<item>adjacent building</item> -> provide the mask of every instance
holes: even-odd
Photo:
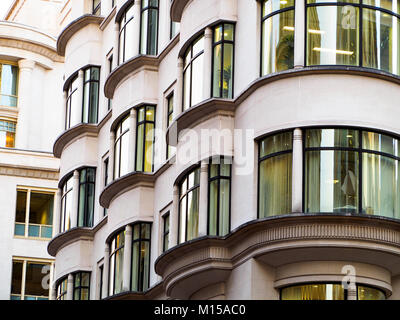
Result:
[[[12,154],[25,153],[17,159],[46,157],[45,170],[55,172],[51,179],[36,180],[20,175],[8,188],[13,194],[4,201],[10,214],[2,236],[8,235],[8,269],[1,274],[11,278],[11,269],[27,273],[32,253],[24,243],[31,244],[29,214],[39,185],[43,194],[51,193],[53,202],[52,227],[39,223],[39,229],[52,238],[43,254],[36,257],[51,264],[50,298],[61,300],[106,299],[220,299],[371,300],[400,298],[400,199],[398,102],[400,98],[400,7],[396,1],[250,0],[69,0],[48,2],[42,9],[55,14],[47,28],[40,19],[29,18],[33,26],[46,29],[52,42],[44,47],[52,53],[52,65],[46,68],[42,61],[19,62],[19,85],[17,93],[18,105],[3,107],[16,116],[8,118],[5,141],[10,141],[14,129],[16,146],[5,145],[1,152]],[[25,69],[27,64],[41,76],[42,93],[37,101],[22,95],[27,84]],[[15,1],[8,15],[13,27],[28,17],[26,1]],[[20,53],[8,56],[10,68],[24,56]],[[18,217],[23,216],[22,202],[26,204],[24,226]],[[16,210],[14,235],[10,230]]]

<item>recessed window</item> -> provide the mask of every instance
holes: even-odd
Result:
[[[213,29],[213,74],[212,79],[213,97],[224,98],[233,98],[233,83],[234,51],[234,25],[225,23],[217,26]]]
[[[79,193],[78,216],[78,227],[93,227],[93,221],[95,198],[95,182],[96,168],[85,168],[80,170],[79,174],[80,178],[79,183]]]
[[[133,44],[134,39],[137,39],[137,35],[134,34],[134,28],[133,19],[139,19],[133,16],[134,6],[134,1],[128,8],[127,8],[123,14],[121,19],[119,22],[120,27],[119,38],[119,50],[118,63],[121,64],[133,57],[136,53],[134,51],[134,42]]]
[[[197,39],[193,42],[187,50],[184,56],[183,88],[183,105],[184,111],[193,106],[197,104],[203,100],[203,71],[204,49],[204,36],[202,35]]]
[[[125,239],[125,230],[113,237],[111,241],[110,247],[109,278],[109,295],[113,295],[122,292],[123,274],[123,262]]]
[[[117,179],[122,176],[129,172],[129,164],[128,160],[129,154],[129,116],[127,116],[119,123],[115,131],[114,157],[114,179]]]
[[[133,225],[132,252],[132,258],[131,291],[142,292],[149,288],[150,259],[151,223],[138,223]]]
[[[173,121],[174,101],[174,94],[172,93],[167,99],[167,109],[166,126],[167,128],[171,125]],[[171,158],[176,152],[176,147],[174,147],[168,144],[167,147],[167,160]]]
[[[330,213],[359,213],[400,219],[400,201],[399,140],[394,137],[381,133],[348,128],[328,128],[326,129],[309,129],[305,131],[305,211],[315,213],[325,212]]]
[[[14,259],[12,266],[11,300],[49,300],[49,287],[45,288],[43,285],[45,278],[49,276],[51,264],[50,262],[24,260]]]
[[[259,218],[290,213],[291,209],[292,179],[292,132],[285,132],[275,135],[269,136],[261,141],[259,145],[259,187],[258,214]]]
[[[18,72],[18,67],[15,65],[4,63],[0,63],[0,106],[17,107],[17,98],[18,100],[17,94]]]
[[[196,168],[189,173],[183,180],[180,184],[179,211],[179,244],[193,239],[198,237],[199,209],[200,176],[200,168]]]
[[[221,158],[219,164],[209,164],[209,197],[208,220],[208,231],[209,235],[224,236],[230,232],[230,207],[231,173],[231,164],[227,163]]]
[[[47,239],[52,238],[53,224],[54,193],[50,192],[46,192],[29,189],[18,189],[17,192],[16,206],[15,235],[18,236]]]
[[[74,285],[73,290],[73,300],[89,300],[90,290],[90,272],[76,272],[78,273],[74,273],[73,278]]]
[[[137,132],[136,149],[136,171],[145,172],[153,172],[153,158],[154,146],[153,148],[155,133],[154,134],[155,124],[155,106],[144,106],[137,109],[137,127],[136,134]]]
[[[97,123],[98,119],[99,94],[99,90],[100,68],[98,67],[90,67],[84,70],[84,83],[83,100],[82,119],[82,123]]]
[[[169,242],[170,224],[170,213],[168,212],[162,217],[163,225],[163,252],[165,252],[169,247]]]
[[[13,148],[15,147],[15,145],[16,123],[2,120],[0,120],[0,147]]]
[[[262,69],[261,74],[265,75],[294,68],[294,23],[295,17],[294,0],[281,1],[279,0],[264,0],[262,4]]]
[[[140,50],[141,54],[153,55],[157,55],[158,29],[158,0],[141,0],[141,30],[140,39],[141,37],[140,46]]]

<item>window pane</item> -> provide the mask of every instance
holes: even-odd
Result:
[[[186,215],[187,217],[186,210],[186,197],[185,197],[181,200],[180,205],[180,212],[179,231],[179,243],[182,243],[186,241]]]
[[[186,110],[191,107],[190,98],[190,88],[191,74],[191,70],[190,66],[185,70],[184,75],[184,81],[183,96],[184,110]]]
[[[129,138],[128,134],[125,133],[121,138],[120,143],[121,143],[120,166],[120,176],[122,176],[128,173],[129,173]]]
[[[306,147],[337,147],[358,148],[359,144],[359,136],[357,130],[349,129],[311,129],[306,131]]]
[[[47,273],[43,273],[42,271],[46,264],[42,264],[27,262],[26,272],[25,289],[25,294],[29,295],[38,296],[48,296],[50,290],[43,288],[42,282],[44,277],[47,276]]]
[[[40,233],[40,228],[39,226],[29,225],[28,230],[28,236],[31,237],[39,237]]]
[[[209,186],[210,188],[209,195],[209,234],[212,235],[217,235],[217,224],[218,204],[218,180],[214,180],[213,182],[212,180]]]
[[[292,148],[292,132],[285,132],[283,133],[270,136],[261,141],[260,148],[260,157],[262,157],[275,153],[282,151],[291,150]]]
[[[17,107],[17,85],[18,67],[4,64],[0,66],[1,66],[1,86],[0,105],[13,107]]]
[[[400,14],[400,0],[363,0],[363,4],[369,5],[373,6],[378,7],[389,10],[395,13]]]
[[[12,277],[11,290],[11,294],[21,294],[22,278],[23,262],[17,261],[13,261],[12,268]]]
[[[400,33],[400,23],[399,19],[386,13],[375,10],[367,9],[363,9],[363,66],[378,69],[399,75],[400,75],[400,53],[399,55],[400,45],[399,39]]]
[[[220,44],[214,47],[214,58],[213,79],[213,96],[216,97],[220,97],[221,79],[221,70],[222,48],[222,44]]]
[[[0,119],[0,147],[14,148],[15,146],[15,139],[16,125],[14,122],[2,121]]]
[[[145,146],[145,164],[144,171],[147,172],[152,172],[153,155],[153,151],[154,131],[154,125],[150,123],[146,123],[146,133],[145,139],[146,137]]]
[[[294,64],[294,10],[290,10],[273,16],[267,19],[263,22],[262,48],[263,55],[262,60],[262,74],[264,75],[293,68]]]
[[[45,238],[52,238],[52,227],[48,227],[42,226],[41,228],[41,232],[40,237]]]
[[[311,7],[307,8],[307,65],[352,65],[357,66],[359,63],[359,55],[358,51],[359,43],[359,8],[348,5],[346,6],[329,6]]]
[[[54,194],[47,194],[43,193],[31,192],[30,203],[29,223],[44,225],[52,225],[53,221],[53,211],[54,203],[53,205],[54,198]]]
[[[203,100],[203,58],[204,54],[202,54],[196,58],[192,63],[192,93],[191,106],[193,106],[197,104]]]
[[[291,199],[292,187],[291,183],[292,161],[292,154],[283,154],[275,157],[268,158],[260,163],[259,184],[259,217],[261,218],[289,213],[291,212]]]
[[[233,41],[234,39],[234,25],[230,24],[224,24],[224,40]]]
[[[281,290],[281,300],[344,300],[344,287],[340,284],[305,284],[307,285],[302,285],[285,288]]]
[[[17,192],[16,209],[16,222],[25,223],[26,215],[27,195],[27,191],[22,191],[18,190]]]
[[[396,139],[389,136],[373,132],[362,132],[362,148],[365,149],[377,151],[387,153],[395,156],[399,156],[399,141]]]
[[[340,151],[327,151],[306,151],[305,178],[305,202],[306,212],[326,212],[349,213],[354,213],[358,212],[358,169],[359,165],[358,156],[358,152]]]
[[[224,50],[223,73],[222,77],[223,81],[222,92],[222,97],[225,98],[232,98],[233,96],[233,45],[231,44],[224,44]]]
[[[384,216],[392,218],[400,218],[400,180],[399,165],[398,161],[391,158],[373,154],[363,153],[363,159],[362,178],[363,186],[362,190],[363,196],[363,213],[374,215]]]
[[[358,300],[385,300],[386,298],[384,293],[380,290],[373,288],[363,286],[359,286],[357,287],[358,293]]]
[[[145,126],[146,125],[142,124],[138,126],[137,131],[137,137],[136,156],[136,171],[143,171],[143,167],[144,147],[144,132]]]
[[[18,236],[24,236],[25,234],[25,224],[22,224],[16,223],[15,226],[14,234]]]
[[[133,57],[138,53],[134,51],[134,43],[133,39],[136,39],[135,35],[134,24],[134,20],[132,19],[126,24],[125,29],[125,43],[124,41],[125,47],[125,60],[123,61],[127,61]]]
[[[221,179],[220,182],[220,188],[219,211],[219,231],[218,231],[220,236],[223,236],[229,233],[229,225],[230,221],[229,220],[230,216],[229,211],[230,213],[230,181],[227,179]]]
[[[275,11],[294,6],[294,0],[264,0],[263,7],[263,17]]]
[[[199,208],[199,187],[188,194],[188,207],[187,236],[187,240],[195,239],[198,235],[198,230]]]

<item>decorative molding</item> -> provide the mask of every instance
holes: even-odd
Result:
[[[252,258],[261,258],[278,251],[305,249],[312,253],[315,249],[315,259],[322,257],[318,253],[321,248],[340,249],[344,247],[352,249],[355,262],[358,255],[366,250],[371,250],[370,263],[385,266],[380,260],[376,261],[376,253],[388,254],[390,261],[384,262],[396,265],[400,257],[400,222],[380,217],[361,215],[357,216],[337,215],[323,215],[293,214],[252,221],[243,225],[224,237],[214,237],[208,236],[196,239],[176,246],[161,255],[155,262],[155,270],[164,280],[164,285],[167,295],[173,298],[184,298],[183,292],[188,291],[184,287],[187,281],[199,274],[207,271],[207,277],[212,278],[216,273],[225,272],[234,268]],[[194,292],[200,288],[192,288]]]
[[[71,38],[74,34],[86,26],[90,24],[94,24],[101,25],[104,19],[104,17],[94,15],[90,14],[86,14],[73,21],[68,25],[66,26],[59,36],[57,40],[57,53],[61,56],[65,56],[65,51],[67,43]]]
[[[23,177],[28,178],[32,178],[48,180],[53,180],[58,181],[59,175],[59,170],[50,169],[44,168],[39,168],[22,166],[14,165],[0,164],[0,175],[13,176]]]
[[[154,56],[144,55],[140,54],[128,60],[121,64],[112,71],[108,76],[105,83],[104,88],[104,93],[107,98],[112,99],[114,95],[115,90],[120,82],[128,76],[134,74],[142,68],[153,71],[158,71],[159,64],[172,49],[179,41],[179,34],[172,39],[164,49],[158,56]]]

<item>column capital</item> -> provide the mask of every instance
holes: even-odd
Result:
[[[79,171],[78,170],[74,170],[73,174],[73,178],[75,179],[79,179]]]
[[[300,128],[296,128],[293,133],[293,140],[302,140],[302,130]]]
[[[26,69],[33,70],[33,69],[35,66],[35,61],[26,59],[22,59],[18,61],[18,67],[21,69]]]
[[[182,57],[178,57],[177,62],[177,64],[178,68],[182,68],[183,70],[183,63],[184,65],[183,58]]]
[[[176,183],[173,188],[173,193],[174,197],[175,195],[179,195],[179,187]]]
[[[78,72],[78,76],[79,78],[83,78],[84,76],[84,72],[81,68]]]
[[[213,32],[211,27],[206,27],[204,33],[204,37],[207,38],[212,38],[212,36]]]

